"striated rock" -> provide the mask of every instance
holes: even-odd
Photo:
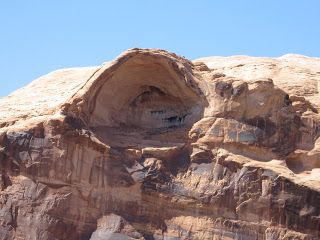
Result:
[[[42,77],[23,88],[0,100],[0,161],[1,165],[0,220],[0,239],[90,239],[94,240],[111,239],[210,239],[214,240],[237,239],[259,240],[294,239],[314,240],[320,238],[320,127],[319,105],[320,59],[288,54],[279,58],[261,58],[241,56],[231,57],[211,57],[190,61],[166,51],[153,49],[130,49],[115,60],[96,67],[59,70]]]

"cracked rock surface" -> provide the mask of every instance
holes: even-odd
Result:
[[[0,100],[0,239],[52,240],[73,239],[103,240],[108,239],[158,239],[168,240],[189,239],[236,240],[320,239],[320,108],[320,59],[296,55],[286,55],[279,58],[262,58],[242,56],[226,57],[208,57],[191,61],[168,52],[156,49],[130,49],[114,60],[97,67],[62,69],[41,77],[25,87]]]

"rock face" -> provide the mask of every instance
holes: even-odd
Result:
[[[94,240],[111,239],[238,239],[255,240],[298,239],[311,240],[320,238],[320,117],[318,113],[320,98],[320,59],[288,54],[279,58],[258,58],[242,56],[224,58],[212,57],[190,61],[162,50],[130,49],[115,60],[96,67],[60,70],[39,78],[29,85],[0,100],[0,156],[1,168],[0,217],[0,239],[90,239]]]

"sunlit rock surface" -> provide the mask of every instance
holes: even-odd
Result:
[[[130,49],[115,60],[96,67],[65,69],[56,71],[40,78],[23,88],[0,100],[0,153],[1,169],[0,218],[0,239],[90,239],[94,240],[113,239],[236,239],[257,240],[295,239],[314,240],[320,238],[320,174],[319,105],[320,59],[288,54],[279,58],[262,58],[242,56],[228,57],[209,57],[191,61],[162,50]]]

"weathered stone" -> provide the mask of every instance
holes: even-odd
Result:
[[[319,103],[320,59],[289,55],[279,58],[227,57],[213,57],[190,61],[162,50],[134,49],[127,51],[115,60],[98,67],[60,70],[42,77],[23,88],[0,100],[0,185],[0,239],[165,239],[267,239],[297,239],[314,240],[320,238],[320,130]]]

